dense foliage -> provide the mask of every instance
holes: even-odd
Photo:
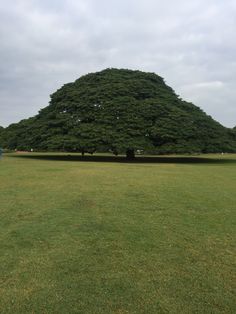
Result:
[[[3,131],[2,141],[5,147],[12,149],[56,150],[88,152],[92,153],[96,151],[111,151],[116,154],[125,152],[131,157],[136,149],[149,153],[179,153],[236,152],[236,145],[235,132],[224,127],[207,115],[199,108],[191,103],[181,100],[170,87],[165,84],[163,79],[154,73],[146,73],[139,71],[107,69],[100,72],[85,75],[74,82],[65,85],[51,95],[50,105],[41,110],[36,116],[11,125]]]
[[[0,145],[1,143],[4,130],[4,128],[0,126]]]

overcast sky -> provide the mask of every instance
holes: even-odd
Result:
[[[73,81],[82,75],[111,67],[137,69],[156,73],[163,77],[168,85],[172,87],[183,99],[191,101],[224,125],[229,127],[236,126],[236,0],[230,0],[83,0],[0,0],[0,125],[5,126],[36,114],[40,108],[47,106],[51,94],[63,84]]]

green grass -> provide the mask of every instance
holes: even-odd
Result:
[[[180,162],[176,159],[153,163],[149,162],[136,163],[75,161],[47,158],[46,153],[44,159],[16,158],[9,153],[0,162],[0,313],[148,313],[236,313],[235,243],[236,175],[236,155],[210,156],[221,160],[200,163],[185,159]]]

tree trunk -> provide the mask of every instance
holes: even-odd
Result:
[[[135,158],[135,154],[133,149],[127,149],[126,154],[126,158],[130,160],[134,159]]]
[[[84,157],[84,151],[83,150],[81,151],[82,157]]]

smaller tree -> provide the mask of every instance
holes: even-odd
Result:
[[[0,139],[2,135],[4,130],[4,129],[1,125],[0,128]]]

